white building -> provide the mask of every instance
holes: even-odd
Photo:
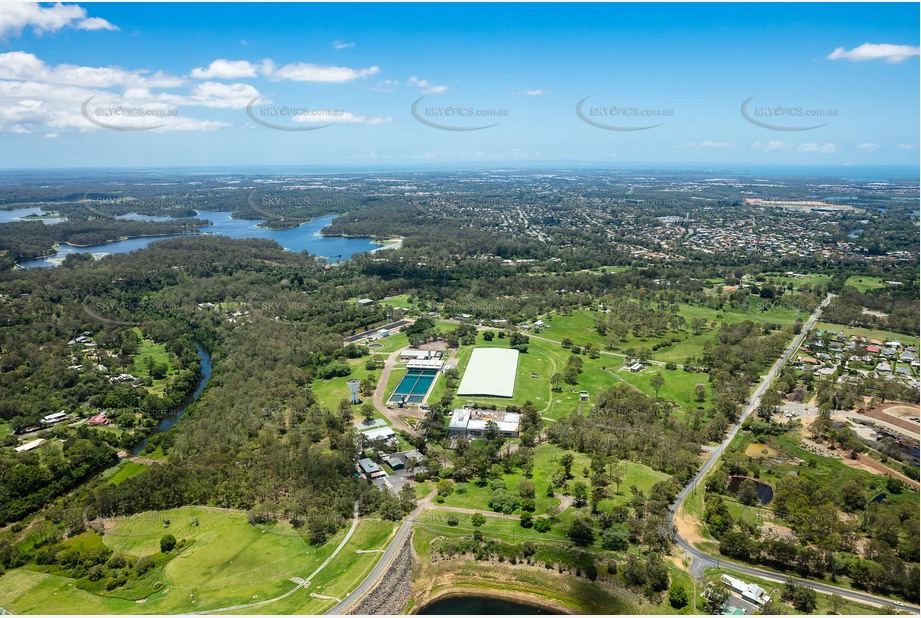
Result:
[[[47,415],[42,419],[42,423],[48,424],[52,424],[63,421],[67,414],[63,411]]]
[[[478,437],[485,434],[487,425],[492,420],[497,426],[500,434],[506,437],[517,437],[519,432],[520,414],[494,411],[480,411],[467,408],[454,409],[448,427],[449,436]]]
[[[740,595],[742,599],[759,605],[765,604],[770,600],[770,596],[766,595],[764,590],[756,584],[750,584],[725,574],[720,577],[732,590]]]
[[[381,427],[362,432],[362,436],[369,442],[380,439],[384,440],[387,442],[392,442],[396,440],[396,434],[392,428],[388,426],[389,427]]]
[[[29,451],[39,446],[46,441],[42,438],[38,438],[15,448],[16,453]]]

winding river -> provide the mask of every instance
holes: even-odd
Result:
[[[200,360],[201,376],[200,382],[195,390],[178,410],[164,418],[160,422],[143,440],[132,448],[131,455],[136,456],[146,448],[149,440],[152,436],[166,431],[173,427],[181,418],[185,413],[190,405],[198,398],[211,378],[212,369],[211,356],[205,348],[196,342],[196,348]]]

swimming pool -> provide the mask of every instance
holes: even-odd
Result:
[[[437,370],[423,370],[415,369],[413,370],[408,370],[390,397],[387,403],[421,403],[425,398],[437,374]]]

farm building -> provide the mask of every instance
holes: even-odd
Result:
[[[364,298],[359,300],[358,301],[357,299],[356,304],[361,307],[365,307],[370,306],[374,304],[373,300],[368,298]]]
[[[63,410],[59,412],[47,415],[43,418],[41,422],[45,424],[54,424],[62,421],[66,418],[66,414]]]
[[[390,442],[396,440],[396,435],[393,429],[389,427],[381,427],[362,432],[362,436],[369,442],[380,439]]]
[[[375,462],[368,458],[363,458],[359,460],[359,465],[362,471],[368,478],[372,479],[376,478],[387,475]]]
[[[15,452],[24,452],[29,451],[39,446],[46,441],[42,438],[36,439],[21,445],[15,448]]]
[[[632,373],[637,373],[641,371],[644,367],[645,366],[641,363],[635,363],[629,367],[629,371]]]

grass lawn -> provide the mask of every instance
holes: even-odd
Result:
[[[782,273],[764,273],[766,282],[776,286],[786,288],[788,284],[792,284],[794,289],[799,289],[805,285],[819,285],[828,283],[832,279],[831,275],[812,273],[801,273],[807,276],[801,277],[794,277],[788,276]],[[753,283],[757,285],[760,282],[753,278],[746,278],[746,283]]]
[[[164,379],[154,379],[152,386],[147,388],[153,393],[161,396],[170,376],[175,373],[175,367],[172,362],[171,355],[164,344],[158,344],[149,339],[144,339],[139,327],[133,329],[142,339],[138,351],[133,360],[132,374],[141,378],[150,377],[151,373],[145,359],[150,358],[154,364],[166,364],[168,369]]]
[[[845,286],[854,288],[862,293],[874,289],[886,287],[886,284],[882,278],[878,277],[856,275],[848,278],[845,283]]]
[[[707,324],[700,334],[695,335],[690,329],[666,332],[663,337],[636,338],[631,332],[613,351],[621,354],[631,348],[650,347],[668,338],[682,338],[679,342],[653,352],[653,360],[683,362],[690,357],[700,357],[706,342],[714,340],[716,331],[721,323],[737,323],[747,320],[764,323],[774,323],[786,326],[793,325],[798,317],[805,319],[809,312],[770,304],[762,299],[752,296],[748,300],[746,305],[715,310],[708,307],[679,303],[677,312],[689,322],[696,317],[706,320]],[[595,331],[595,317],[603,314],[584,309],[575,311],[569,316],[554,315],[547,319],[549,326],[540,332],[539,336],[560,342],[567,337],[576,345],[583,347],[588,343],[603,349],[606,341]]]
[[[12,434],[12,430],[11,425],[7,422],[0,422],[0,439],[4,438],[7,436]]]
[[[138,463],[131,461],[125,461],[116,468],[114,473],[109,479],[109,483],[113,485],[119,485],[126,480],[142,472],[147,466],[144,464]]]
[[[71,579],[18,569],[9,572],[0,578],[0,605],[16,613],[184,613],[269,599],[291,590],[294,586],[289,577],[309,577],[340,543],[345,534],[343,529],[319,548],[310,547],[301,535],[285,524],[257,528],[248,523],[245,512],[201,507],[185,507],[167,511],[143,513],[119,520],[105,535],[104,542],[114,550],[137,556],[159,552],[159,538],[168,532],[178,539],[190,539],[194,543],[156,573],[163,585],[140,605],[132,598],[123,599],[97,596],[74,588]],[[330,564],[316,577],[308,590],[300,591],[276,603],[252,609],[251,613],[273,613],[318,614],[330,608],[335,602],[309,597],[310,591],[342,598],[371,570],[380,553],[356,553],[357,549],[383,549],[397,524],[378,520],[361,521],[351,540]],[[197,518],[199,526],[192,526],[192,517]],[[163,523],[165,517],[171,522],[167,528]]]
[[[383,346],[380,348],[370,348],[371,354],[388,354],[409,345],[408,336],[404,333],[397,333],[387,337],[374,341],[369,345],[378,345]]]
[[[822,330],[838,332],[839,333],[843,331],[847,336],[857,336],[866,337],[883,341],[899,341],[906,345],[919,345],[919,338],[906,334],[896,333],[891,331],[853,327],[826,322],[818,322],[815,327],[815,330]]]
[[[680,370],[668,370],[663,367],[652,365],[637,373],[632,373],[624,367],[616,369],[609,368],[607,372],[612,372],[623,381],[632,385],[651,397],[656,397],[656,392],[649,381],[660,372],[665,380],[657,394],[661,399],[673,402],[679,406],[673,414],[684,419],[688,412],[696,409],[701,405],[705,410],[712,398],[712,391],[707,374],[693,373]],[[699,383],[704,385],[706,397],[703,403],[698,403],[695,397],[696,387]]]
[[[412,309],[413,305],[408,300],[410,294],[404,294],[385,298],[377,302],[382,305],[387,305],[398,308]]]
[[[543,444],[535,448],[533,475],[529,480],[535,487],[535,515],[546,513],[548,508],[560,506],[559,498],[546,496],[546,490],[554,474],[559,467],[559,459],[565,451],[556,445]],[[618,493],[600,503],[601,511],[609,510],[614,505],[627,503],[630,485],[635,485],[647,494],[655,483],[667,479],[668,475],[654,470],[644,465],[624,460],[619,465],[625,473]],[[491,511],[488,504],[493,492],[489,486],[479,486],[474,481],[456,485],[463,486],[463,494],[456,490],[444,500],[443,505],[481,510],[486,514]],[[542,534],[520,527],[517,521],[501,519],[490,519],[488,526],[504,532],[544,537],[548,534]],[[574,456],[571,482],[581,481],[590,487],[589,478],[584,473],[591,460],[583,453],[571,452]],[[512,493],[517,493],[518,484],[524,475],[517,472],[503,476],[506,486]],[[561,523],[554,527],[564,534],[576,509],[570,507],[561,515]],[[435,519],[421,520],[444,524],[446,513],[440,512]],[[613,493],[617,487],[611,485],[609,490]]]

